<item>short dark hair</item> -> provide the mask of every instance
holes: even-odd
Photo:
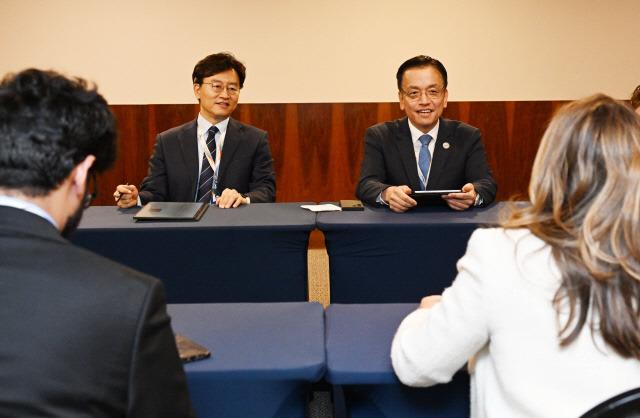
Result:
[[[28,69],[16,74],[8,74],[0,84],[0,187],[20,190],[28,196],[43,196],[56,189],[77,165],[89,155],[94,155],[96,159],[92,167],[93,172],[101,173],[112,166],[117,156],[118,140],[115,118],[106,101],[97,91],[95,87],[88,87],[85,80],[78,78],[71,79],[53,71],[44,71],[36,69]]]
[[[640,85],[638,85],[634,91],[631,96],[631,104],[634,109],[636,109],[640,107]]]
[[[204,79],[213,75],[232,69],[234,69],[238,75],[239,79],[239,87],[242,88],[246,77],[246,67],[229,52],[223,52],[210,55],[199,61],[194,68],[192,76],[192,80],[194,84],[202,84]]]
[[[428,67],[430,66],[435,68],[441,75],[444,84],[443,88],[446,89],[448,85],[447,71],[442,63],[438,60],[429,56],[423,55],[419,55],[404,62],[399,68],[396,75],[398,90],[402,92],[402,82],[404,74],[407,70],[413,68]]]

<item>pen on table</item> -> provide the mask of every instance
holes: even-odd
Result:
[[[124,194],[127,194],[125,193],[120,193],[120,194],[117,199],[116,202],[117,203],[119,202]],[[126,186],[129,186],[130,184],[131,183],[127,183]]]

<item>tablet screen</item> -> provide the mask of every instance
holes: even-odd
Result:
[[[408,195],[412,198],[418,203],[418,206],[435,205],[439,205],[446,204],[446,201],[441,197],[450,193],[461,193],[461,190],[456,190],[453,189],[449,190],[433,190],[417,191]]]

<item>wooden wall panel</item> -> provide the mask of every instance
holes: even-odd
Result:
[[[111,106],[118,122],[118,129],[120,136],[119,155],[112,169],[102,174],[98,179],[99,192],[97,197],[94,201],[93,205],[109,205],[114,204],[113,195],[116,185],[129,182],[138,186],[145,175],[148,166],[149,150],[148,131],[149,133],[148,121],[152,109],[148,106]]]
[[[397,103],[336,103],[290,104],[240,104],[232,116],[236,119],[268,131],[277,179],[277,202],[319,202],[353,198],[360,170],[364,135],[367,128],[377,123],[404,117]],[[517,195],[526,198],[530,172],[540,139],[554,111],[565,102],[557,101],[511,101],[507,102],[450,102],[443,117],[466,122],[481,129],[488,160],[499,186],[497,200],[505,200]],[[166,105],[111,105],[118,120],[121,139],[120,154],[113,169],[99,178],[100,193],[95,204],[102,205],[113,205],[113,194],[116,184],[129,182],[138,186],[147,173],[149,159],[158,133],[194,119],[198,112],[198,104],[170,104]]]

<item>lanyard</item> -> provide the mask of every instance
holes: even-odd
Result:
[[[199,136],[199,140],[202,147],[207,160],[212,168],[214,177],[212,185],[212,197],[215,202],[215,198],[213,196],[217,196],[217,186],[218,170],[221,159],[222,148],[224,140],[221,133],[220,143],[219,147],[216,140],[216,157],[215,162],[204,137],[208,131],[206,131],[201,135]]]
[[[426,187],[427,182],[428,178],[428,174],[430,173],[430,166],[429,168],[429,172],[426,177],[425,177],[420,168],[419,163],[419,155],[420,151],[418,150],[416,151],[414,147],[414,152],[416,160],[417,171],[419,176],[422,183]],[[431,159],[433,159],[433,155],[430,149],[429,151],[431,155]],[[436,142],[432,140],[432,143]]]

